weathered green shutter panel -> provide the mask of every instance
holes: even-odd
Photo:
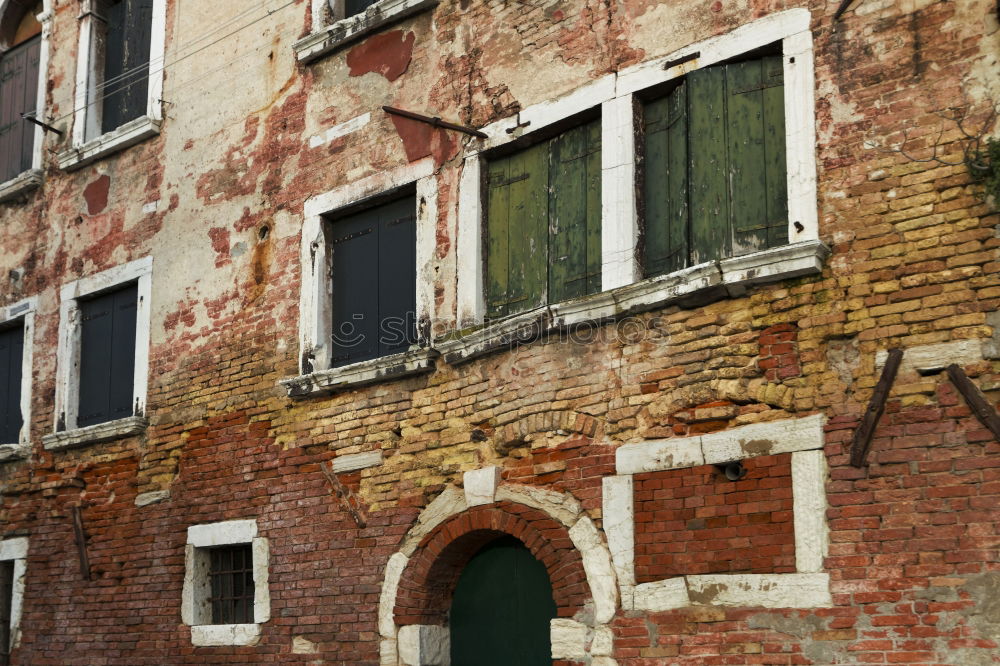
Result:
[[[378,245],[378,209],[365,211],[334,222],[330,241],[332,292],[332,315],[331,366],[336,367],[378,357],[379,319],[378,302],[380,278],[380,267]]]
[[[36,37],[9,50],[0,57],[0,183],[8,180],[31,168],[35,135],[34,126],[22,119],[21,114],[36,111],[41,37]]]
[[[601,204],[600,200],[601,190],[601,145],[600,122],[596,121],[565,132],[550,142],[549,169],[549,203],[548,207],[549,251],[548,302],[552,303],[601,291]]]
[[[663,274],[678,270],[688,265],[688,233],[690,222],[689,207],[687,146],[688,140],[687,87],[682,82],[671,94],[646,105],[644,110],[645,134],[644,218],[645,222],[644,269],[647,276]]]
[[[691,220],[690,236],[692,265],[729,255],[729,210],[727,177],[727,151],[725,127],[725,72],[724,65],[697,70],[688,77],[689,139],[688,145],[690,169],[689,173]]]
[[[20,407],[23,351],[23,325],[0,331],[0,444],[17,443],[22,423],[22,416]]]
[[[125,122],[127,97],[126,90],[128,82],[126,73],[125,52],[127,0],[120,0],[119,2],[107,3],[104,9],[104,16],[106,20],[104,46],[104,70],[103,87],[98,89],[98,96],[103,97],[102,106],[102,132],[112,131]]]
[[[106,19],[105,54],[102,126],[102,131],[109,132],[130,121],[145,115],[147,110],[148,85],[152,14],[152,0],[123,0],[105,6]]]
[[[546,302],[546,282],[548,254],[547,199],[548,144],[540,144],[510,156],[491,162],[488,169],[487,236],[487,312],[489,317],[500,317],[538,307]]]
[[[473,557],[462,572],[455,589],[449,620],[451,639],[451,666],[552,666],[549,630],[550,621],[557,614],[547,571],[542,563],[535,559],[521,542],[511,537],[505,537],[489,544]]]
[[[732,230],[732,255],[736,256],[764,249],[782,241],[777,228],[787,229],[784,146],[783,97],[781,58],[776,57],[726,65],[728,96],[728,123],[729,166],[727,170],[730,186]]]
[[[379,355],[382,356],[405,351],[416,342],[416,233],[415,202],[412,196],[379,207],[379,264],[380,268],[378,301],[380,329]]]

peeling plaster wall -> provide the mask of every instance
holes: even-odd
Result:
[[[968,107],[968,127],[982,127],[1000,94],[998,24],[993,0],[858,0],[835,26],[833,2],[814,0],[543,0],[532,2],[445,0],[307,64],[297,64],[292,45],[307,33],[309,2],[168,1],[161,134],[71,173],[54,166],[71,133],[80,3],[56,0],[45,98],[49,121],[66,135],[45,134],[44,184],[21,200],[0,204],[0,309],[36,296],[30,456],[0,464],[0,538],[30,537],[19,644],[11,663],[191,663],[379,664],[378,606],[384,570],[425,506],[462,486],[465,472],[496,465],[505,483],[556,491],[606,539],[601,482],[615,474],[615,452],[621,445],[699,436],[752,424],[822,414],[826,420],[828,558],[832,607],[800,610],[699,604],[660,613],[614,609],[612,646],[572,646],[597,666],[726,663],[991,663],[998,646],[997,539],[1000,447],[943,375],[901,369],[864,470],[848,466],[849,445],[881,371],[877,352],[994,340],[1000,288],[996,207],[984,202],[963,167],[908,160],[899,147],[923,158],[934,140],[949,161],[961,153],[952,107]],[[299,374],[300,233],[307,199],[432,156],[437,190],[434,250],[421,272],[430,282],[435,338],[453,331],[457,315],[458,209],[461,157],[473,138],[383,114],[385,104],[480,128],[627,68],[732,30],[752,20],[795,7],[810,9],[814,44],[820,237],[833,251],[820,275],[790,279],[590,328],[585,337],[554,336],[455,366],[439,360],[434,372],[305,400],[290,400],[277,381]],[[146,433],[58,453],[43,449],[41,437],[53,431],[60,286],[145,256],[154,257]],[[193,648],[179,618],[187,526],[252,517],[270,543],[272,616],[255,647]],[[333,458],[376,453],[380,463],[339,475],[366,527],[334,495],[318,465]],[[999,361],[962,356],[963,367],[995,407],[1000,396]],[[83,579],[70,520],[81,506],[92,579]]]

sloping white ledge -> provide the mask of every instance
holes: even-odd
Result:
[[[294,398],[312,397],[350,388],[421,374],[433,371],[438,352],[430,347],[418,349],[332,369],[316,371],[312,373],[283,380],[279,382],[286,390],[289,397]]]
[[[32,191],[40,187],[43,181],[43,171],[40,169],[31,169],[20,174],[12,179],[0,184],[0,203],[11,201],[25,196]]]
[[[691,307],[715,301],[735,293],[740,293],[746,285],[770,282],[819,273],[830,250],[821,241],[811,240],[716,262],[709,262],[607,291],[544,307],[486,324],[454,339],[435,340],[434,346],[449,364],[459,364],[493,352],[531,341],[545,334],[581,325],[597,323],[671,304]]]
[[[118,439],[143,433],[148,425],[147,418],[139,416],[134,416],[67,431],[53,433],[43,436],[42,440],[45,450],[61,450]]]
[[[30,447],[25,443],[7,443],[5,444],[0,444],[0,463],[10,461],[22,459],[26,458],[30,451]]]
[[[635,586],[633,610],[660,612],[697,605],[807,609],[832,606],[832,598],[829,588],[829,574],[823,573],[794,574],[729,574],[691,575]]]
[[[124,125],[113,131],[62,152],[57,157],[58,165],[62,170],[71,171],[78,169],[158,134],[160,130],[160,122],[148,116],[143,116]]]
[[[191,626],[191,641],[194,646],[215,646],[256,645],[260,638],[260,624],[230,624],[228,625],[199,625]]]
[[[310,63],[332,52],[346,44],[359,39],[390,24],[401,20],[411,15],[437,5],[439,0],[384,0],[369,7],[365,12],[337,21],[325,28],[311,34],[293,44],[297,60],[302,63]]]

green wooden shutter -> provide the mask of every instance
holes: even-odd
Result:
[[[689,145],[691,226],[690,231],[692,264],[696,264],[730,255],[728,166],[726,128],[725,65],[696,70],[688,77],[689,91]]]
[[[644,204],[645,236],[643,264],[646,276],[662,275],[688,266],[688,233],[690,224],[687,144],[688,140],[687,85],[682,82],[670,95],[647,104],[644,109],[645,145]]]
[[[784,130],[782,63],[780,56],[726,65],[727,103],[727,126],[729,157],[727,172],[730,191],[732,236],[730,256],[737,256],[787,242],[787,198],[785,181]]]
[[[601,291],[601,182],[601,137],[600,121],[595,121],[563,133],[550,142],[549,169],[549,254],[548,303],[556,302]]]
[[[500,317],[538,307],[546,302],[547,227],[548,207],[547,187],[548,157],[547,144],[539,144],[510,156],[491,161],[488,168],[487,235],[487,313],[489,317]]]

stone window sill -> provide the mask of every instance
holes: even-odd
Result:
[[[191,626],[191,641],[194,646],[244,646],[257,644],[260,638],[260,624],[229,624],[227,625],[199,625]]]
[[[40,169],[31,169],[20,174],[12,179],[0,184],[0,203],[22,198],[30,192],[41,186],[43,179],[43,171]]]
[[[280,384],[285,387],[289,398],[303,398],[326,394],[342,390],[434,371],[437,351],[430,348],[417,349],[332,369],[316,371],[310,374],[281,380]]]
[[[134,416],[117,420],[62,432],[53,433],[46,435],[42,438],[43,445],[46,450],[60,450],[119,439],[130,436],[141,434],[147,429],[148,421],[143,417]]]
[[[310,63],[336,50],[344,45],[361,38],[383,27],[438,4],[438,0],[381,0],[368,8],[365,12],[340,20],[305,37],[293,45],[297,60],[302,63]]]
[[[161,122],[146,115],[123,125],[113,131],[62,152],[57,157],[59,167],[64,170],[71,171],[81,168],[105,157],[134,145],[159,134]]]
[[[540,308],[505,319],[492,322],[459,337],[435,341],[434,346],[448,364],[457,364],[474,359],[495,351],[530,341],[550,332],[601,322],[671,304],[691,307],[715,301],[725,297],[742,295],[748,285],[777,281],[821,272],[823,261],[831,252],[821,241],[806,241],[728,259],[706,263],[611,290]]]
[[[7,443],[5,444],[0,444],[0,463],[26,458],[29,452],[29,446],[25,443]]]
[[[633,610],[661,612],[697,605],[728,606],[743,606],[773,608],[799,608],[806,609],[832,606],[832,598],[829,588],[830,579],[828,573],[790,573],[786,574],[720,574],[690,575],[637,585],[634,590]]]

